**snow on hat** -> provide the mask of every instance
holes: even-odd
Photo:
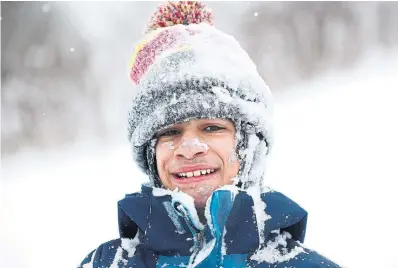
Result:
[[[183,2],[170,2],[160,5],[150,20],[146,34],[135,46],[131,62],[130,76],[137,89],[128,117],[128,131],[134,159],[140,168],[149,175],[151,182],[157,187],[161,187],[156,168],[155,156],[156,132],[173,124],[201,118],[220,118],[233,120],[237,135],[237,151],[240,162],[240,169],[235,183],[245,189],[253,185],[262,185],[262,180],[265,170],[265,157],[272,142],[271,131],[271,93],[269,88],[260,76],[254,63],[233,37],[212,26],[212,13],[203,3],[191,1]]]

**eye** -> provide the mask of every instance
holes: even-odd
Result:
[[[214,125],[209,125],[211,126],[207,126],[204,130],[204,131],[209,132],[217,132],[225,129],[225,128],[220,126]]]
[[[180,131],[177,129],[168,129],[164,131],[159,133],[158,135],[157,133],[157,137],[169,137],[174,136],[180,134]]]

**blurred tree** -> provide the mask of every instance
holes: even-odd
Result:
[[[389,47],[396,47],[398,44],[398,2],[394,1],[395,2],[379,2],[377,12],[378,10],[378,26],[377,30],[378,34],[378,38],[382,45]]]
[[[2,92],[1,106],[2,116],[2,154],[8,154],[30,146],[50,147],[76,141],[111,138],[125,138],[125,117],[134,88],[128,78],[127,70],[133,44],[141,37],[147,20],[159,2],[74,2],[1,2],[1,40],[2,68],[1,72]],[[350,66],[368,50],[377,49],[381,46],[395,49],[398,44],[398,2],[209,2],[208,6],[214,10],[216,27],[235,36],[257,64],[260,73],[275,91],[285,88],[303,79],[309,79],[328,69]]]
[[[365,53],[367,48],[380,41],[386,43],[397,43],[396,38],[398,31],[398,23],[392,23],[397,17],[396,3],[354,2],[257,2],[252,4],[242,23],[244,38],[249,53],[254,59],[260,72],[266,79],[273,89],[282,88],[300,80],[312,78],[317,74],[331,68],[340,68],[350,66]],[[379,33],[380,40],[376,40]]]
[[[63,13],[53,7],[51,3],[43,2],[1,2],[2,22],[2,68],[1,72],[2,92],[2,153],[14,152],[20,148],[33,145],[48,146],[74,140],[80,135],[79,128],[90,120],[97,120],[96,129],[100,133],[104,131],[100,120],[84,109],[80,106],[88,105],[92,106],[94,112],[100,113],[101,109],[97,104],[100,92],[92,82],[88,86],[86,74],[88,62],[88,56],[87,45],[80,35],[78,29],[71,27]]]

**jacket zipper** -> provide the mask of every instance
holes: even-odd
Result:
[[[197,256],[204,244],[204,236],[201,230],[200,230],[193,225],[187,212],[183,206],[179,203],[175,203],[175,209],[183,215],[184,220],[189,228],[193,237],[194,243],[194,248],[187,267],[194,267],[192,266],[191,266],[194,262]]]

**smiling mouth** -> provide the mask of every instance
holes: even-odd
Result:
[[[184,172],[176,174],[177,178],[182,179],[186,178],[199,177],[206,176],[206,175],[214,173],[217,170],[213,169],[205,169],[201,170],[197,170],[188,172]]]
[[[193,171],[185,172],[174,174],[174,177],[176,181],[180,184],[186,184],[198,182],[215,178],[215,174],[217,174],[218,170],[216,169],[200,169],[202,170],[197,170]]]

